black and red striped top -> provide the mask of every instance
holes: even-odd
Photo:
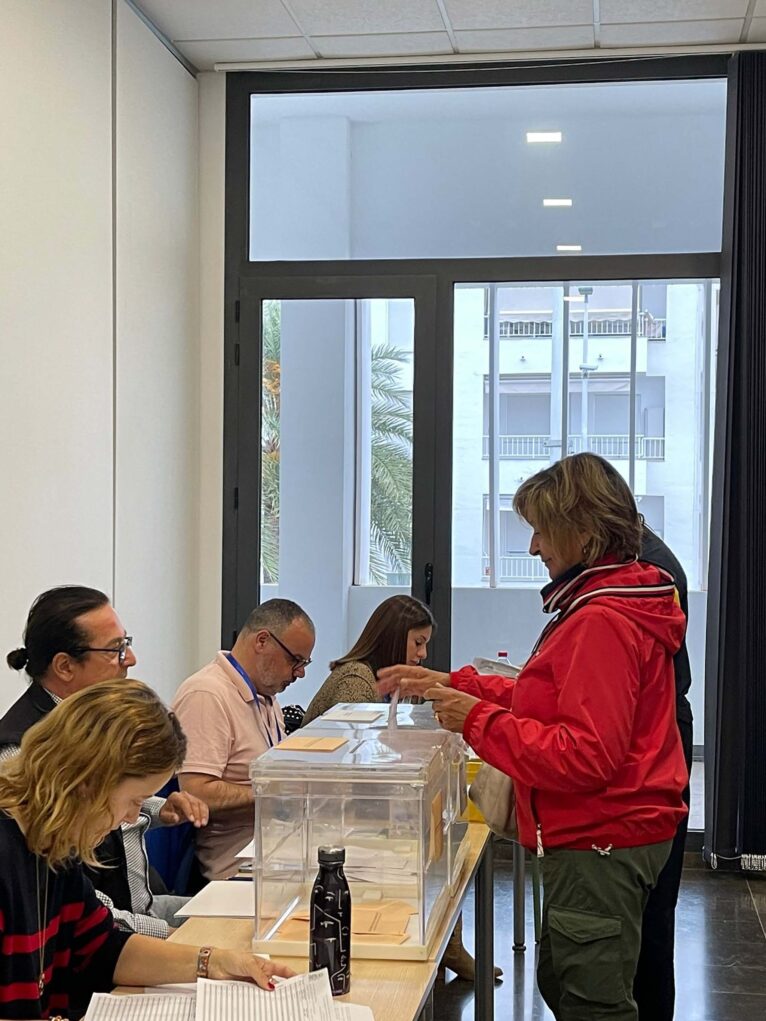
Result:
[[[0,812],[0,992],[0,1018],[16,1019],[45,1018],[52,1014],[78,1014],[93,991],[109,991],[116,962],[130,934],[116,930],[111,914],[96,897],[93,887],[78,864],[73,863],[56,871],[49,870],[44,860],[31,853],[15,820]],[[41,934],[38,925],[38,871],[39,875],[39,908],[41,921],[44,903],[46,873],[48,877],[48,895],[42,934],[45,987],[41,998],[38,990]]]

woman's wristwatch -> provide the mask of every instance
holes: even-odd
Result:
[[[196,978],[208,978],[210,957],[213,948],[209,946],[204,946],[199,949],[196,968]]]

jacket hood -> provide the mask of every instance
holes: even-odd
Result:
[[[660,567],[639,561],[621,562],[606,558],[591,567],[580,565],[549,584],[542,591],[543,611],[558,614],[544,631],[538,643],[565,618],[582,606],[595,601],[623,614],[647,634],[665,647],[670,654],[675,654],[682,644],[686,629],[686,620],[680,608],[678,594],[672,575]]]

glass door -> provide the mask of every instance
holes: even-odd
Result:
[[[413,590],[413,467],[417,443],[428,443],[428,429],[415,430],[416,382],[424,374],[417,337],[420,317],[427,318],[416,297],[397,294],[365,294],[359,286],[351,297],[281,297],[279,286],[265,283],[246,288],[240,321],[238,420],[239,432],[234,543],[237,601],[232,633],[255,604],[277,596],[297,601],[314,620],[317,631],[316,649],[305,679],[291,687],[291,701],[306,706],[328,673],[328,663],[344,654],[357,638],[373,609],[389,595]]]

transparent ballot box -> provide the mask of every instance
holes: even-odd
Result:
[[[251,762],[255,807],[253,876],[255,897],[254,950],[271,954],[306,955],[309,936],[309,899],[316,872],[319,846],[344,846],[346,853],[345,873],[352,896],[352,954],[362,957],[426,960],[429,948],[460,874],[467,849],[467,824],[461,820],[461,797],[455,781],[454,762],[464,754],[462,738],[444,731],[392,730],[349,730],[306,728]],[[320,740],[328,750],[314,750]]]
[[[339,703],[301,729],[306,732],[319,730],[360,731],[375,729],[388,731],[389,703]],[[413,730],[424,730],[445,733],[435,718],[431,703],[402,703],[397,705],[396,716],[396,726]],[[451,774],[452,795],[462,807],[460,812],[465,813],[468,807],[466,766],[468,747],[459,737],[452,745]]]

